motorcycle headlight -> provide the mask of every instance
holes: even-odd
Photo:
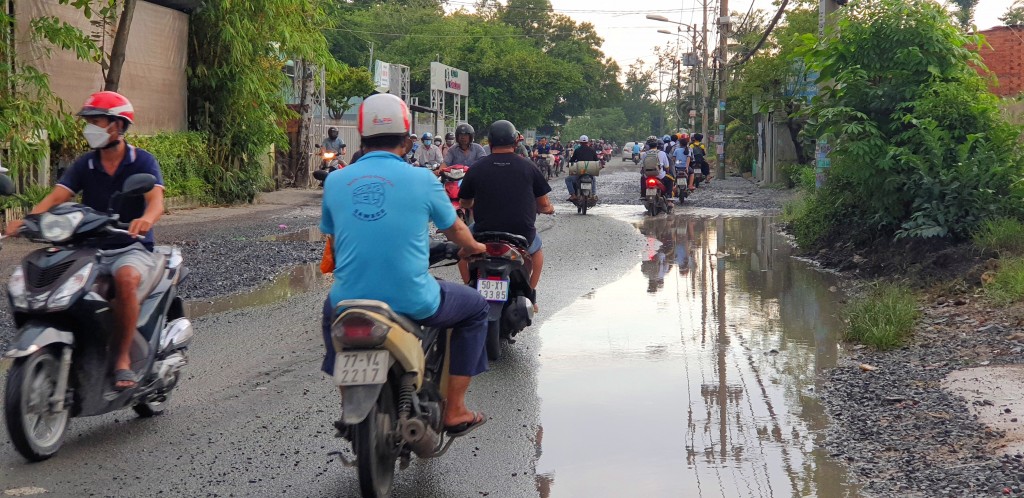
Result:
[[[50,299],[49,304],[50,308],[58,308],[67,306],[74,295],[76,293],[84,287],[93,269],[93,263],[89,263],[79,270],[60,286]]]
[[[335,154],[333,153],[326,153],[323,155],[324,159],[333,159],[335,156]]]
[[[75,230],[84,217],[84,214],[80,212],[72,212],[67,214],[57,215],[46,213],[42,214],[40,218],[40,232],[43,238],[51,242],[62,242],[67,240],[73,235]]]
[[[13,304],[16,308],[23,309],[28,307],[28,303],[26,293],[25,277],[24,272],[21,266],[18,266],[14,271],[11,276],[8,283],[8,292],[12,299]]]

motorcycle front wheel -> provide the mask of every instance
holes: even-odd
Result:
[[[376,404],[364,420],[355,427],[353,445],[357,460],[357,469],[361,493],[364,498],[385,498],[390,496],[398,453],[397,448],[393,440],[397,430],[397,411],[390,384],[385,383]]]
[[[6,424],[11,441],[17,451],[28,460],[35,462],[46,460],[55,454],[61,447],[69,420],[69,413],[67,405],[61,412],[53,412],[50,400],[53,396],[57,385],[60,368],[60,361],[51,348],[44,348],[27,357],[18,358],[8,373],[4,403]]]

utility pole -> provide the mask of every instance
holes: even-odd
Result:
[[[707,9],[708,11],[708,0],[703,0],[702,4],[703,10],[702,44],[701,47],[701,81],[702,87],[701,94],[702,116],[702,123],[701,132],[706,142],[708,139],[708,114],[707,103],[709,99],[708,78],[708,44],[707,40],[708,28]]]
[[[716,169],[717,180],[725,179],[725,132],[728,71],[728,40],[730,24],[728,5],[728,0],[720,0],[720,7],[719,30],[720,34],[719,49],[719,96],[718,109],[719,113],[718,126],[718,140],[715,145],[718,150],[718,163]]]
[[[827,137],[817,137],[815,148],[816,182],[816,188],[820,188],[824,186],[826,181],[831,163],[829,156],[831,148]],[[819,38],[824,38],[827,27],[831,24],[833,15],[838,10],[840,3],[834,0],[819,0]],[[846,4],[846,0],[842,0],[841,4]]]

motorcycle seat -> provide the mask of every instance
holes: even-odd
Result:
[[[474,236],[478,242],[484,243],[489,242],[502,242],[514,244],[522,248],[528,248],[529,244],[526,238],[515,234],[504,232],[481,232],[479,233],[475,233]]]

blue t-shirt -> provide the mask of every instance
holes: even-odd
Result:
[[[538,144],[537,146],[536,144],[536,152],[539,154],[550,154],[552,149],[551,145],[550,144],[546,145],[542,145]]]
[[[157,188],[163,188],[163,178],[157,161],[150,152],[128,145],[125,156],[112,177],[107,173],[101,163],[99,151],[91,151],[78,158],[66,171],[57,184],[76,194],[82,193],[82,204],[101,212],[107,212],[112,194],[122,190],[125,180],[132,175],[140,173],[147,173],[155,176]],[[146,206],[144,197],[123,197],[117,213],[120,222],[128,224],[132,221],[143,216]],[[128,246],[136,241],[127,236],[110,238],[104,241],[102,248],[108,249]],[[151,251],[154,243],[154,231],[150,229],[142,243]]]
[[[431,171],[411,166],[396,155],[387,152],[375,151],[362,156],[359,161],[329,175],[325,180],[320,231],[334,238],[335,266],[334,281],[329,298],[334,304],[346,299],[370,299],[386,302],[392,309],[413,319],[423,319],[432,316],[440,306],[440,287],[429,271],[429,245],[428,222],[433,221],[440,231],[450,228],[457,219],[455,211],[442,185]]]
[[[641,144],[639,143],[635,143],[632,151],[634,154],[638,154],[641,152],[642,148]]]
[[[677,162],[681,163],[685,163],[688,152],[686,147],[677,147],[673,152],[674,157]]]

